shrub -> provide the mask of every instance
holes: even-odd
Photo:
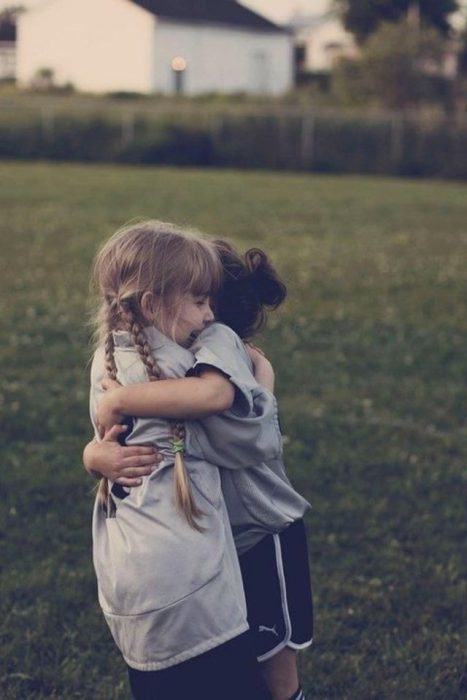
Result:
[[[427,123],[411,118],[393,117],[367,118],[338,115],[285,113],[231,114],[211,118],[203,123],[186,114],[155,120],[139,117],[125,129],[125,125],[107,115],[80,117],[65,115],[13,121],[5,115],[0,122],[0,158],[45,159],[69,161],[98,161],[187,166],[218,166],[265,169],[302,170],[336,173],[357,173],[456,178],[467,178],[467,128],[449,120]]]

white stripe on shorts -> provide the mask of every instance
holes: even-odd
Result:
[[[284,618],[285,628],[285,635],[282,641],[273,648],[264,654],[257,657],[258,662],[263,662],[270,658],[279,652],[282,648],[289,647],[296,650],[304,649],[312,644],[313,638],[300,645],[290,641],[292,632],[291,623],[288,607],[286,582],[283,563],[280,536],[279,534],[272,534],[276,557],[276,563],[280,588],[281,594],[282,609]],[[305,700],[303,693],[296,700]]]
[[[301,644],[298,644],[290,641],[286,644],[291,648],[296,650],[300,650],[306,648],[312,644],[313,642],[313,638],[312,638],[307,641]]]
[[[285,626],[285,637],[280,643],[263,655],[258,657],[258,662],[264,661],[270,658],[279,652],[283,648],[288,645],[291,635],[291,624],[287,601],[286,584],[283,563],[280,538],[278,534],[272,534],[275,548],[277,570],[281,595],[282,608]]]

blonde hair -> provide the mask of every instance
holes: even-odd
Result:
[[[160,369],[152,353],[143,329],[148,323],[141,306],[143,294],[151,292],[156,303],[152,310],[155,325],[164,333],[168,311],[172,321],[172,337],[182,296],[189,292],[196,296],[216,293],[222,278],[222,270],[219,258],[214,247],[197,233],[182,230],[171,224],[158,221],[145,221],[121,228],[104,244],[95,259],[93,280],[99,301],[99,308],[95,316],[96,342],[105,348],[105,366],[108,376],[117,379],[117,369],[115,364],[113,331],[118,329],[128,331],[148,374],[149,381],[156,381],[162,378]],[[188,474],[180,449],[180,442],[184,434],[183,423],[173,421],[172,428],[174,451],[174,472],[177,504],[192,527],[201,530],[195,519],[202,515],[193,498]],[[105,508],[109,495],[107,479],[101,479],[99,486],[99,496]]]

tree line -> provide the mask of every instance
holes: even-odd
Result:
[[[337,62],[332,77],[333,92],[346,102],[377,103],[391,109],[404,110],[429,104],[442,106],[446,111],[464,110],[467,94],[467,33],[465,29],[460,32],[453,29],[452,16],[461,9],[459,0],[334,0],[334,9],[341,17],[345,28],[354,36],[358,49],[358,56],[351,59],[343,58]]]

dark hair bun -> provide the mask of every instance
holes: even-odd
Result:
[[[243,255],[239,254],[231,244],[223,240],[217,240],[213,242],[217,249],[223,269],[223,281],[216,298],[215,308],[217,319],[229,326],[244,340],[250,340],[263,325],[266,319],[266,309],[275,309],[286,297],[286,287],[277,274],[264,251],[257,248],[250,249]]]
[[[275,309],[283,302],[286,297],[287,291],[286,287],[279,277],[268,258],[265,252],[258,248],[250,248],[244,255],[245,265],[248,270],[251,284],[257,295],[260,302],[269,307]]]

